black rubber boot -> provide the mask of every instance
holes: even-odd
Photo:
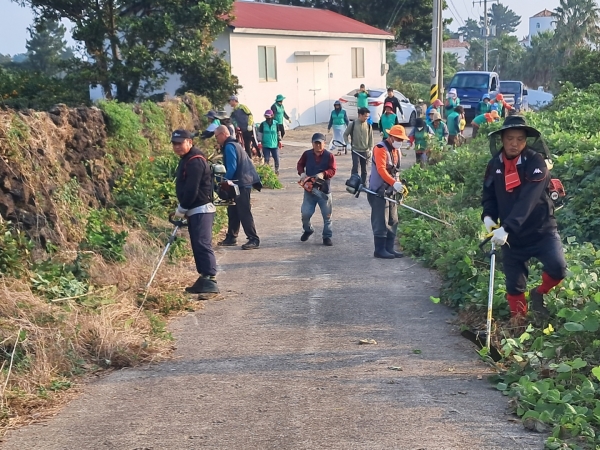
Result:
[[[191,287],[185,288],[185,292],[193,294],[214,293],[219,293],[219,291],[216,282],[215,277],[201,275]]]
[[[529,292],[529,297],[531,301],[531,308],[537,318],[543,320],[547,320],[550,316],[548,309],[544,305],[543,294],[539,293],[536,287]]]
[[[385,248],[387,252],[391,254],[396,258],[401,258],[405,256],[402,252],[398,252],[394,250],[395,243],[396,239],[395,235],[391,233],[388,233],[386,240],[386,244]]]
[[[234,238],[226,237],[225,239],[217,243],[219,244],[216,245],[221,246],[236,246],[237,244],[237,240]]]
[[[374,243],[375,247],[374,256],[375,258],[388,259],[393,259],[396,257],[392,254],[386,250],[386,238],[380,237],[374,237]]]

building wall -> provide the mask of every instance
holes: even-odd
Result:
[[[237,76],[242,87],[238,95],[240,102],[248,106],[254,114],[256,121],[262,119],[264,111],[270,107],[279,93],[286,97],[284,103],[286,110],[292,121],[290,128],[328,121],[333,102],[353,89],[357,89],[362,82],[369,88],[386,88],[386,75],[382,73],[382,65],[385,61],[385,40],[335,37],[305,37],[278,35],[269,35],[238,33],[227,31],[228,39],[219,38],[213,45],[219,50],[228,51],[233,74]],[[276,46],[277,81],[269,82],[259,81],[258,46]],[[352,47],[364,47],[364,78],[352,78],[351,52]],[[320,54],[315,56],[298,56],[294,52],[316,52]]]
[[[531,17],[529,20],[529,40],[531,43],[531,37],[536,35],[542,32],[555,29],[555,23],[554,25],[555,18],[551,17]]]
[[[462,47],[457,47],[453,48],[445,48],[443,51],[446,53],[451,53],[456,55],[459,63],[464,65],[467,56],[468,54],[468,48]]]

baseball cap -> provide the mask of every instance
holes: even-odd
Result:
[[[238,97],[235,95],[233,95],[229,97],[229,101],[238,101]]]
[[[171,140],[172,143],[181,143],[185,141],[187,139],[193,139],[193,135],[191,133],[186,130],[178,129],[180,130],[176,130],[172,133]]]
[[[312,142],[322,142],[324,143],[326,139],[325,140],[325,136],[321,133],[314,133],[312,137]]]

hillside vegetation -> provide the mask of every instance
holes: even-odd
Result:
[[[60,105],[47,112],[0,110],[0,354],[0,432],[9,425],[39,416],[39,410],[57,403],[78,376],[104,369],[125,367],[165,357],[171,349],[171,337],[165,327],[167,316],[198,307],[182,294],[182,289],[196,278],[185,233],[176,241],[147,296],[143,289],[172,228],[166,219],[176,205],[173,182],[177,160],[170,147],[170,132],[177,128],[193,129],[202,127],[203,116],[211,104],[205,99],[191,94],[159,104],[146,102],[137,105],[103,102],[98,107],[69,109]],[[219,208],[214,232],[218,232],[224,221],[224,210]],[[210,140],[205,149],[213,153],[215,141]]]
[[[550,432],[546,448],[598,449],[600,444],[600,237],[598,233],[600,220],[600,136],[597,126],[600,116],[595,105],[600,92],[600,85],[594,85],[584,91],[567,85],[551,106],[539,113],[528,115],[528,121],[542,132],[554,157],[553,176],[561,179],[567,191],[566,204],[556,214],[565,247],[569,273],[564,282],[547,296],[548,307],[554,318],[544,327],[511,328],[508,321],[509,312],[505,298],[504,275],[497,269],[494,298],[495,343],[504,356],[501,373],[493,380],[499,390],[508,396],[513,409],[529,429]],[[449,228],[401,209],[400,238],[404,249],[438,271],[443,278],[442,300],[460,311],[464,324],[482,329],[485,319],[489,273],[489,258],[477,247],[483,236],[480,201],[485,167],[491,156],[486,135],[501,124],[487,126],[469,145],[447,153],[441,161],[425,170],[415,167],[402,174],[413,185],[408,204],[438,215],[454,225]],[[535,262],[530,269],[530,289],[541,279],[541,266]]]

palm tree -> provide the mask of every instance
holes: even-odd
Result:
[[[531,42],[531,46],[526,49],[526,53],[522,59],[522,67],[521,71],[524,83],[534,89],[540,86],[547,88],[551,86],[555,79],[556,68],[561,64],[560,50],[556,46],[554,38],[555,37],[552,31],[545,31],[532,37]]]
[[[581,48],[597,42],[600,35],[600,9],[594,0],[560,0],[560,6],[555,9],[553,13],[556,25],[556,31],[555,36],[557,44],[564,49],[567,59],[571,56],[575,48]]]
[[[521,22],[521,17],[506,6],[499,3],[497,4],[492,4],[491,9],[488,13],[488,16],[490,25],[496,27],[496,35],[499,36],[506,34],[514,33],[517,29]],[[481,17],[481,21],[483,22],[483,17]]]

